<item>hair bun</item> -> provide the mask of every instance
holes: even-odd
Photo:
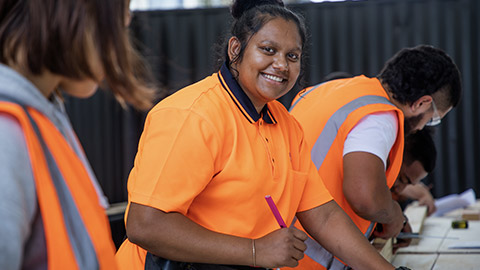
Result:
[[[235,0],[231,8],[231,14],[233,18],[238,19],[248,10],[257,6],[268,5],[275,5],[284,6],[284,4],[282,0]]]

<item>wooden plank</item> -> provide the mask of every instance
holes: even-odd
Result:
[[[412,245],[405,247],[399,248],[396,252],[397,254],[406,253],[436,253],[444,240],[440,238],[423,238],[419,240],[418,245]],[[450,219],[430,217],[425,220],[423,225],[422,234],[426,235],[437,236],[447,236],[449,229],[450,231],[451,221]]]
[[[427,206],[420,206],[417,204],[411,204],[405,209],[404,214],[408,217],[411,228],[413,233],[421,233],[426,216],[427,218],[427,213],[428,211]],[[412,239],[410,245],[416,245],[418,244],[420,239],[416,238],[418,239]]]
[[[476,270],[480,269],[480,255],[476,254],[440,254],[437,259],[433,268],[433,270],[450,270],[454,269],[463,270]],[[415,268],[418,269],[432,269],[430,268]]]
[[[462,215],[462,219],[467,220],[480,220],[480,209],[464,209]]]
[[[417,270],[427,270],[432,269],[438,256],[438,254],[397,254],[393,257],[392,264],[396,267],[404,266]]]
[[[388,261],[391,262],[393,255],[393,243],[392,238],[390,238],[387,240],[379,238],[375,238],[372,243],[373,245],[382,256],[383,257]]]

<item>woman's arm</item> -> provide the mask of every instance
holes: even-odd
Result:
[[[177,261],[205,263],[239,265],[253,265],[270,268],[289,266],[294,267],[303,256],[303,252],[306,248],[304,242],[307,238],[305,233],[295,228],[286,228],[277,230],[263,237],[254,240],[228,235],[211,231],[197,224],[182,214],[173,212],[169,213],[147,206],[131,203],[128,214],[126,228],[129,241],[160,257]],[[255,252],[252,250],[255,243]]]
[[[346,263],[351,267],[358,270],[391,269],[395,268],[382,257],[379,253],[368,241],[358,229],[351,220],[333,200],[332,201],[312,209],[302,212],[297,213],[297,216],[302,225],[310,235],[326,249]]]

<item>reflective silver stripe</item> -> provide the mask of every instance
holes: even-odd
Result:
[[[309,237],[305,242],[307,246],[305,253],[307,255],[312,259],[323,266],[328,269],[334,270],[341,269],[351,269],[336,258],[328,251],[321,246],[320,244],[310,237]],[[367,239],[373,230],[375,223],[372,222],[368,228],[366,233],[364,234]],[[295,218],[292,224],[295,223],[296,219]]]
[[[66,228],[79,268],[83,270],[99,269],[99,264],[94,246],[85,227],[76,205],[63,177],[53,157],[44,140],[36,123],[26,108],[22,106],[27,115],[38,138],[42,147],[49,169],[51,177],[55,187],[62,211]]]
[[[318,170],[321,166],[335,139],[338,131],[350,113],[359,108],[367,105],[374,104],[388,104],[394,106],[387,98],[380,96],[370,95],[362,96],[349,102],[336,111],[329,119],[323,129],[321,133],[317,139],[312,149],[311,154],[312,160]]]
[[[328,251],[322,247],[319,243],[312,239],[313,238],[308,237],[308,238],[305,242],[307,246],[305,253],[307,255],[312,259],[326,268],[326,269],[337,270],[349,269],[349,267],[345,265],[337,259]]]
[[[371,233],[372,233],[375,226],[375,222],[371,222],[369,226],[364,234],[365,237],[368,238],[370,237]]]
[[[314,86],[310,89],[304,93],[300,94],[299,98],[292,104],[289,110],[291,113],[291,111],[298,103],[303,97],[311,92],[317,88],[324,83],[321,83]]]

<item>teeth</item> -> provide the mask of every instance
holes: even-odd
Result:
[[[276,76],[265,74],[264,75],[265,77],[272,80],[279,82],[281,82],[284,80],[281,78]]]

